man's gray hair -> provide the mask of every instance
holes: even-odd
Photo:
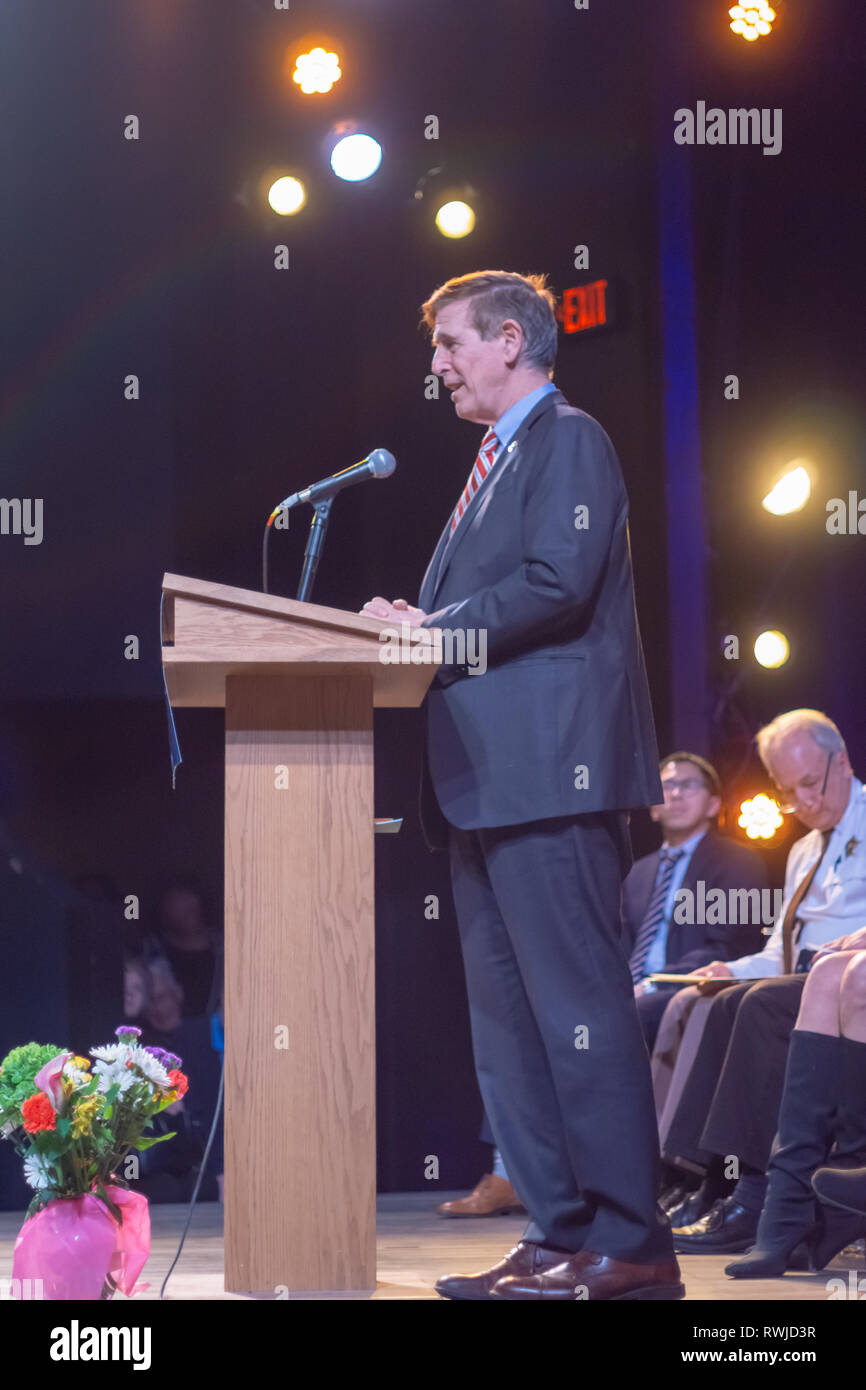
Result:
[[[781,740],[793,732],[801,730],[807,731],[817,746],[825,752],[847,751],[844,740],[837,726],[823,713],[814,709],[803,708],[782,713],[757,732],[757,751],[765,768],[771,772],[770,761],[773,750]]]
[[[523,334],[523,344],[520,361],[534,366],[550,375],[555,362],[558,344],[558,330],[554,312],[556,300],[543,275],[525,275],[497,270],[487,270],[453,278],[440,286],[422,306],[422,320],[432,334],[435,327],[436,315],[447,304],[461,300],[471,300],[471,322],[483,340],[488,341],[497,336],[505,319],[512,319],[520,324]]]

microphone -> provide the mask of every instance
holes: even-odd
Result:
[[[315,505],[330,499],[344,488],[370,478],[384,478],[391,475],[396,467],[396,459],[387,449],[376,448],[362,461],[288,496],[274,509],[269,520],[269,526],[280,511],[291,508],[302,502],[309,502]]]

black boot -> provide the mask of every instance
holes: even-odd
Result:
[[[817,1224],[817,1206],[811,1186],[812,1171],[827,1159],[833,1139],[841,1061],[839,1037],[794,1029],[791,1038],[776,1137],[768,1168],[768,1186],[754,1244],[747,1253],[726,1266],[725,1273],[736,1278],[766,1278],[782,1276],[798,1243],[813,1238]]]
[[[826,1167],[818,1169],[813,1178],[813,1188],[823,1204],[842,1209],[845,1213],[857,1213],[864,1228],[859,1234],[866,1234],[866,1166],[860,1168],[845,1170],[834,1167]]]
[[[828,1160],[828,1167],[822,1170],[821,1186],[826,1185],[830,1193],[845,1189],[849,1172],[860,1169],[866,1160],[866,1043],[844,1037],[840,1039],[841,1061],[834,1147]],[[866,1188],[864,1188],[864,1200],[861,1208],[842,1210],[838,1206],[819,1204],[818,1212],[819,1228],[814,1237],[811,1253],[813,1270],[821,1270],[846,1246],[866,1234]],[[824,1194],[813,1179],[813,1189],[820,1197]]]

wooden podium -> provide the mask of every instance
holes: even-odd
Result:
[[[375,1111],[373,707],[419,706],[438,664],[405,649],[399,662],[384,660],[395,625],[361,615],[166,573],[163,582],[163,666],[173,707],[225,707],[225,1290],[285,1296],[293,1291],[362,1290],[375,1288]]]

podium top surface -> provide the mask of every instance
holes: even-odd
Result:
[[[379,707],[418,707],[440,662],[436,659],[435,630],[413,628],[408,620],[399,624],[342,610],[184,576],[165,573],[163,580],[163,663],[171,704],[176,707],[224,707],[226,675],[317,676],[343,674],[366,676],[372,681],[373,705]]]

